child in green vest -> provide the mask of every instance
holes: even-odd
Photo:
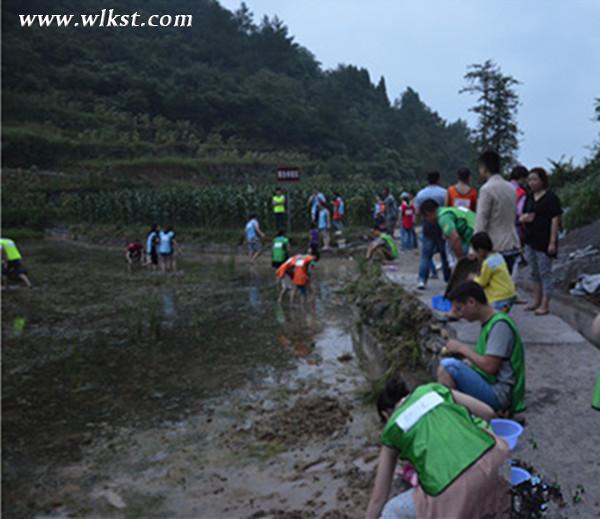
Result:
[[[505,313],[496,311],[489,305],[483,288],[473,281],[468,281],[454,288],[447,297],[453,302],[452,310],[454,314],[471,322],[479,321],[482,327],[475,349],[454,339],[448,341],[446,348],[449,354],[464,357],[470,364],[456,358],[446,358],[441,361],[438,370],[438,381],[452,389],[456,389],[486,403],[496,411],[506,414],[519,413],[525,409],[524,397],[525,393],[525,358],[523,342],[515,322]]]
[[[389,381],[377,402],[378,413],[385,425],[381,438],[382,443],[374,486],[366,514],[367,519],[385,518],[450,517],[462,518],[507,517],[511,503],[508,485],[499,472],[508,457],[508,447],[504,441],[494,435],[486,421],[494,415],[492,409],[475,399],[436,383],[419,386],[410,394],[403,382]],[[398,458],[410,461],[418,475],[418,486],[388,501]]]

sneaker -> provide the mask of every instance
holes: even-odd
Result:
[[[418,286],[417,284],[417,289],[421,290],[425,290],[426,286],[425,288],[425,283],[423,281],[419,281]]]

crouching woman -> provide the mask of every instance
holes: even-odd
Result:
[[[366,515],[367,519],[418,518],[457,518],[508,517],[511,504],[508,484],[498,471],[508,457],[508,448],[505,442],[493,434],[486,421],[494,416],[493,410],[485,404],[469,396],[436,383],[419,386],[410,395],[403,382],[390,381],[377,401],[379,415],[386,424],[381,437],[382,444],[374,486]],[[406,460],[414,466],[420,481],[417,487],[388,500],[398,458]]]

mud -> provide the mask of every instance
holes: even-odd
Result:
[[[319,298],[303,312],[276,305],[272,271],[266,261],[251,269],[241,257],[184,257],[179,275],[164,276],[139,270],[128,274],[121,254],[102,249],[42,241],[21,244],[36,289],[10,289],[3,296],[3,517],[359,517],[364,513],[376,462],[380,426],[373,408],[362,401],[366,382],[351,341],[352,316],[341,288],[355,269],[350,259],[319,262]]]

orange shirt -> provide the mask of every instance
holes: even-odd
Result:
[[[477,197],[477,191],[475,188],[471,187],[469,191],[465,194],[459,192],[455,185],[453,185],[448,188],[448,207],[463,207],[471,210],[472,211],[476,211]]]

